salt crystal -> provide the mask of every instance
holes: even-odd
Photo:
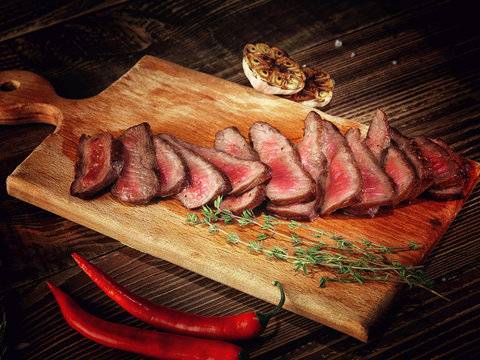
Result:
[[[396,59],[395,61],[394,59],[392,62],[393,65],[396,65],[397,63]]]
[[[355,55],[355,52],[351,52],[350,56],[351,58],[355,57],[356,53]]]
[[[343,42],[337,39],[336,41],[335,39],[335,47],[341,47],[343,44]]]

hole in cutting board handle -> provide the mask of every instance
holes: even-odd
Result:
[[[7,92],[13,91],[18,89],[19,87],[20,89],[21,84],[19,81],[13,80],[9,80],[7,81],[6,81],[1,84],[0,85],[0,91]]]

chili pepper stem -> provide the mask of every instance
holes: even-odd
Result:
[[[275,281],[272,283],[279,288],[281,297],[279,302],[277,306],[273,309],[270,311],[266,313],[255,312],[259,322],[263,328],[267,328],[266,327],[271,317],[277,314],[282,308],[284,304],[285,300],[285,294],[283,288],[280,283],[281,282]]]

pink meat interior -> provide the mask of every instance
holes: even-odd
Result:
[[[88,170],[84,177],[82,182],[84,187],[88,187],[97,181],[100,176],[99,176],[104,168],[107,158],[105,150],[105,139],[97,138],[93,140],[93,144],[88,159],[88,164],[86,167]]]

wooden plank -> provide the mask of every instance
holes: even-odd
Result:
[[[187,67],[237,82],[239,76],[244,80],[241,68],[241,50],[247,41],[267,41],[292,53],[310,49],[320,43],[328,45],[330,51],[315,55],[314,62],[332,54],[334,39],[343,32],[349,33],[359,28],[370,26],[385,18],[408,12],[417,13],[432,1],[419,3],[411,0],[379,6],[370,1],[359,3],[353,0],[339,2],[327,1],[316,4],[304,1],[281,5],[272,1],[256,1],[251,3],[235,0],[223,6],[212,0],[196,1],[195,6],[173,0],[159,2],[146,0],[140,3],[130,1],[51,26],[8,40],[0,41],[0,51],[4,58],[0,64],[0,70],[21,69],[33,71],[46,77],[54,84],[58,92],[69,98],[78,98],[95,95],[113,82],[135,63],[148,49],[148,53]],[[31,19],[42,18],[45,10],[32,8]],[[0,13],[0,24],[9,20],[8,12]],[[272,7],[276,14],[272,18]],[[18,5],[14,2],[10,7]]]
[[[391,283],[369,283],[359,292],[356,285],[333,284],[324,289],[318,289],[318,282],[324,271],[307,276],[294,275],[291,265],[258,256],[245,249],[228,244],[219,237],[213,237],[205,231],[181,225],[186,217],[186,210],[174,199],[162,201],[146,206],[129,206],[114,200],[107,194],[92,201],[85,201],[69,196],[69,187],[73,177],[73,167],[78,139],[82,133],[109,132],[117,136],[128,127],[147,120],[155,133],[167,132],[200,145],[211,145],[216,132],[227,126],[237,126],[244,135],[253,121],[266,121],[277,127],[295,143],[302,138],[302,122],[310,108],[282,99],[257,93],[252,89],[235,84],[152,57],[144,57],[137,65],[104,92],[92,98],[81,100],[69,100],[58,97],[44,79],[27,72],[6,72],[0,74],[0,84],[8,79],[18,81],[21,85],[17,90],[7,93],[2,100],[3,104],[28,101],[27,107],[3,107],[5,121],[30,122],[34,120],[56,124],[57,128],[14,172],[7,180],[7,189],[11,195],[57,214],[116,239],[125,244],[176,264],[274,304],[278,301],[278,292],[270,283],[277,279],[283,283],[287,294],[287,309],[363,340],[368,339],[368,330],[389,304],[398,289]],[[313,224],[318,228],[353,239],[365,238],[388,246],[398,245],[399,240],[414,240],[424,246],[421,252],[403,255],[397,258],[412,264],[420,264],[445,231],[465,201],[438,202],[419,200],[411,204],[383,213],[376,219],[358,219],[338,214],[319,219]],[[320,113],[327,119],[335,123],[344,131],[350,127],[359,127],[364,133],[366,127],[349,120]],[[256,232],[248,229],[245,234],[253,238]],[[471,182],[478,180],[477,168]],[[279,242],[284,247],[290,244]]]
[[[3,2],[0,5],[0,17],[2,21],[0,23],[0,42],[25,35],[57,24],[63,23],[76,18],[123,3],[128,0],[104,0],[102,1],[69,1],[59,4],[55,1],[37,1],[33,2],[29,1]]]

